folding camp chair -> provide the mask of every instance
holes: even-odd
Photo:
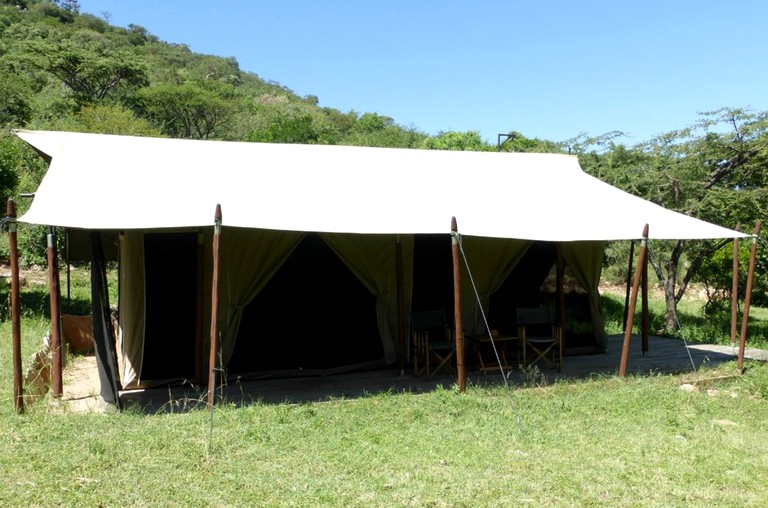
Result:
[[[413,361],[415,376],[426,375],[427,379],[442,369],[455,375],[455,369],[452,362],[455,358],[455,346],[452,331],[448,324],[445,310],[411,312],[411,327],[414,352]]]
[[[518,336],[522,345],[523,363],[526,367],[543,360],[556,369],[561,371],[563,360],[562,329],[555,324],[548,308],[541,307],[537,308],[517,308],[517,316]]]

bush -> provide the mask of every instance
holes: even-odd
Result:
[[[706,312],[715,312],[722,309],[730,309],[733,273],[733,251],[731,243],[717,252],[703,264],[697,276],[698,280],[705,285],[708,299]],[[740,301],[744,301],[752,244],[749,240],[742,240],[739,245],[739,263],[738,284],[739,292],[738,297]],[[753,286],[751,300],[754,305],[763,306],[768,306],[768,282],[765,277],[755,276],[753,280]],[[760,247],[764,242],[764,236],[761,235],[758,242],[755,270],[755,274],[764,274],[768,268],[768,253],[765,249]]]

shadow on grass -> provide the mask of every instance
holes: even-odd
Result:
[[[23,288],[20,295],[20,299],[21,315],[25,317],[42,317],[50,318],[50,299],[48,290],[45,286],[38,288]],[[91,301],[87,299],[74,297],[68,303],[64,297],[61,302],[62,308],[62,312],[68,314],[85,315],[91,313]],[[4,284],[0,289],[0,320],[10,320],[11,316],[11,308],[10,287]]]

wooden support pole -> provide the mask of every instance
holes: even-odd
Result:
[[[642,274],[641,282],[642,292],[641,336],[641,347],[643,356],[649,349],[649,312],[648,289],[648,258],[647,253],[641,268]]]
[[[403,262],[402,255],[402,243],[399,235],[397,235],[395,248],[396,268],[397,300],[397,323],[399,359],[400,374],[405,375],[406,360],[407,354],[406,342],[405,321],[404,284]]]
[[[24,411],[21,345],[20,306],[20,291],[19,268],[17,234],[16,211],[13,199],[7,199],[7,212],[11,274],[11,305],[12,339],[13,385],[13,403],[16,413],[23,413]]]
[[[214,403],[214,399],[216,387],[217,360],[219,345],[218,312],[219,286],[219,274],[220,262],[219,257],[222,217],[221,206],[217,203],[215,214],[213,242],[213,266],[212,289],[211,314],[210,342],[209,363],[209,373],[208,390],[207,407],[212,410]]]
[[[747,333],[751,298],[756,260],[757,245],[762,223],[758,222],[756,225],[754,235],[752,238],[752,243],[747,283],[745,291],[745,297],[743,314],[742,318],[741,333],[737,364],[737,368],[743,372],[744,357]]]
[[[733,238],[733,269],[732,280],[731,303],[731,344],[735,345],[737,341],[738,300],[739,251],[739,238]],[[740,231],[741,227],[741,223],[737,223],[735,230]]]
[[[459,392],[462,393],[466,390],[466,377],[464,361],[464,338],[462,312],[461,298],[460,269],[460,260],[458,231],[456,218],[453,217],[451,223],[452,253],[453,260],[454,300],[455,343],[456,355],[458,384]]]
[[[623,321],[624,328],[623,329],[625,332],[627,323],[630,295],[631,291],[633,268],[635,243],[633,239],[630,245],[630,250],[629,255],[627,275],[626,282],[626,288],[625,301]]]
[[[70,235],[69,230],[65,228],[65,260],[66,272],[66,313],[72,313],[71,296],[71,266],[70,262],[71,258],[70,249]]]
[[[63,370],[61,304],[61,297],[55,229],[51,227],[47,236],[47,257],[49,277],[50,310],[51,320],[51,341],[50,345],[51,355],[51,363],[52,395],[57,398],[62,396],[63,392]]]
[[[562,252],[562,244],[558,242],[556,245],[556,300],[557,298],[556,309],[557,316],[556,323],[557,328],[555,332],[560,335],[555,338],[559,341],[558,354],[559,354],[558,363],[560,370],[562,370],[563,362],[563,357],[565,345],[565,318],[566,312],[565,305],[564,282],[564,260]]]
[[[649,230],[649,226],[646,224],[643,231],[638,257],[637,267],[634,278],[628,311],[626,327],[624,334],[624,338],[620,364],[619,377],[625,377],[626,373],[633,323],[637,300],[637,295],[642,275],[642,267],[645,262],[647,254],[647,245]]]

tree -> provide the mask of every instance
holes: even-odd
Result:
[[[161,136],[160,131],[153,127],[148,120],[138,117],[130,110],[118,105],[96,104],[86,106],[76,113],[60,117],[42,126],[46,129],[79,132],[155,137]]]
[[[137,89],[148,85],[147,67],[144,61],[132,51],[116,46],[105,35],[88,30],[68,31],[42,27],[24,27],[15,30],[14,35],[19,41],[19,60],[25,64],[44,71],[56,77],[69,88],[78,104],[82,105],[112,97],[118,97],[121,91]]]
[[[741,109],[723,109],[703,114],[701,121],[689,128],[668,133],[642,144],[629,148],[608,142],[602,152],[580,153],[579,158],[585,170],[614,185],[670,209],[731,228],[737,223],[752,224],[768,212],[768,113],[756,113]],[[678,324],[676,306],[704,263],[728,241],[680,241],[670,243],[654,242],[649,261],[664,290],[666,305],[664,320],[668,332],[674,330]]]
[[[424,139],[425,135],[412,128],[405,128],[396,124],[392,118],[374,113],[365,113],[358,117],[351,127],[339,140],[339,144],[359,146],[414,148]]]
[[[179,85],[157,85],[141,90],[138,95],[137,106],[140,112],[149,119],[163,132],[172,138],[207,139],[214,138],[225,129],[235,109],[235,93],[231,86],[213,81],[206,83],[186,83]]]
[[[293,117],[279,116],[273,124],[263,130],[253,132],[249,137],[249,141],[275,143],[283,143],[314,144],[318,142],[320,136],[313,126],[312,117],[307,115]]]
[[[537,138],[527,138],[520,133],[515,131],[510,131],[505,138],[500,140],[501,142],[497,148],[499,151],[512,152],[558,153],[562,152],[562,146],[554,142],[545,140],[541,140]]]
[[[0,206],[5,207],[7,199],[15,194],[17,187],[19,183],[19,179],[17,171],[22,159],[22,151],[17,140],[9,136],[4,136],[0,138]]]
[[[458,132],[456,131],[448,131],[446,132],[440,132],[436,137],[429,137],[425,139],[420,143],[419,147],[424,149],[447,150],[470,151],[492,151],[494,148],[483,140],[479,132],[475,131]]]
[[[7,76],[0,75],[0,97],[2,97],[2,101],[0,101],[0,126],[20,127],[25,125],[32,119],[31,94],[28,87],[24,86],[24,82],[19,79],[11,79]]]
[[[733,249],[729,246],[725,246],[704,262],[696,278],[703,283],[707,296],[707,311],[725,310],[730,311],[730,303],[732,294],[732,285]],[[740,269],[738,273],[738,297],[742,301],[745,295],[746,284],[751,253],[751,242],[742,240],[739,244],[738,256]],[[752,305],[764,306],[768,305],[768,279],[763,276],[758,276],[753,279],[752,298]],[[758,248],[756,258],[756,274],[768,274],[768,251]],[[759,246],[765,244],[766,236],[761,234]]]

